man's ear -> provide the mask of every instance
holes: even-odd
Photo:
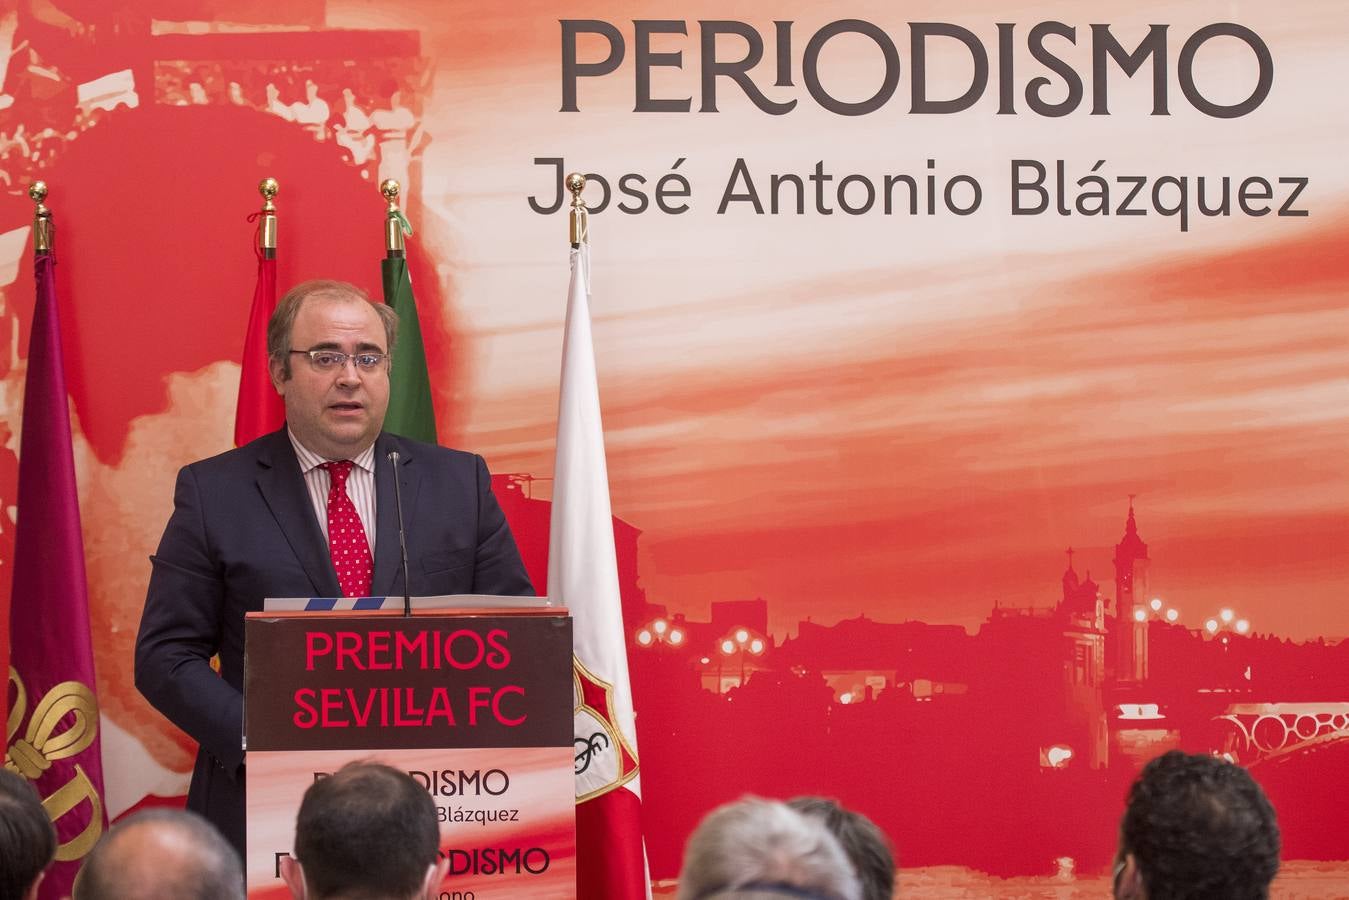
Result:
[[[284,394],[283,387],[284,382],[288,380],[285,373],[285,368],[286,358],[269,358],[268,364],[268,368],[271,381],[274,388],[278,394]]]
[[[288,887],[294,900],[306,900],[306,888],[303,870],[301,863],[291,856],[283,856],[280,860],[280,867],[281,877]]]
[[[440,887],[448,867],[448,858],[443,856],[437,862],[429,866],[423,885],[423,897],[427,900],[437,900],[440,894]]]
[[[1146,900],[1147,895],[1135,856],[1131,853],[1126,855],[1124,861],[1120,864],[1122,867],[1115,880],[1115,897],[1119,900]]]
[[[23,894],[23,900],[37,900],[40,886],[46,874],[46,869],[38,874],[36,878],[27,891]]]

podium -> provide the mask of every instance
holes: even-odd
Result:
[[[354,601],[268,601],[267,611],[248,614],[245,621],[246,867],[249,900],[290,897],[280,877],[280,859],[293,849],[295,818],[305,789],[316,780],[355,760],[375,760],[409,773],[431,793],[440,823],[441,851],[450,864],[439,896],[456,900],[576,897],[572,624],[566,610],[538,605],[547,601],[512,597],[516,607],[425,608],[454,598],[416,598],[412,617],[403,615],[401,598],[388,599],[399,610],[378,609],[380,597]]]

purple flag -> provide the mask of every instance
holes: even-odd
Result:
[[[25,388],[19,464],[18,511],[10,621],[11,658],[6,766],[33,781],[56,827],[59,841],[56,862],[41,884],[40,899],[66,897],[82,859],[106,829],[95,678],[83,547],[52,258],[44,254],[35,258],[36,295]]]

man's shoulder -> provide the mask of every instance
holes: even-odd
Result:
[[[272,463],[279,459],[295,458],[285,431],[281,430],[264,435],[246,444],[191,463],[183,468],[199,478],[224,476],[256,470],[259,462]]]
[[[408,438],[383,431],[377,441],[376,448],[377,456],[385,458],[390,450],[396,450],[402,454],[411,462],[421,459],[430,460],[436,465],[469,466],[476,466],[479,458],[475,453]]]

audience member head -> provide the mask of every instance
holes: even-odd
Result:
[[[850,861],[860,884],[863,900],[890,900],[894,895],[896,865],[891,844],[883,832],[866,816],[843,807],[835,801],[819,797],[803,796],[786,801],[789,807],[823,823],[839,843]]]
[[[677,900],[781,900],[786,897],[801,900],[861,900],[861,892],[853,870],[842,848],[822,822],[794,810],[783,803],[750,797],[719,807],[704,818],[689,838],[679,879]]]
[[[234,849],[213,825],[195,813],[173,809],[152,809],[134,815],[114,826],[89,853],[74,884],[73,900],[244,900],[245,892],[242,863]]]
[[[45,871],[54,858],[57,845],[56,832],[33,785],[24,776],[0,767],[0,900],[31,900],[36,896]]]
[[[314,782],[305,793],[297,818],[294,856],[282,858],[282,875],[296,900],[401,900],[436,897],[449,860],[439,858],[439,828],[434,804],[424,787],[407,774],[378,763],[356,762]]]
[[[1170,751],[1148,763],[1131,789],[1121,827],[1114,882],[1116,898],[1145,898],[1149,900],[1185,900],[1207,898],[1230,900],[1264,900],[1279,866],[1280,837],[1274,811],[1259,785],[1241,767],[1211,756]]]

